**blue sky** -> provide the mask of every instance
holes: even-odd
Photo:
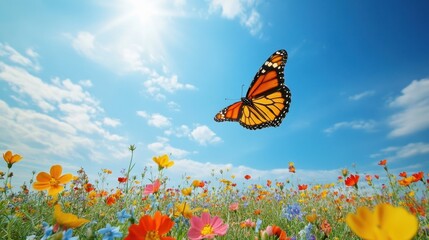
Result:
[[[142,1],[134,0],[36,1],[0,1],[0,151],[12,150],[24,156],[24,160],[14,167],[16,185],[31,178],[31,171],[47,171],[52,164],[62,164],[65,172],[75,173],[82,165],[93,181],[102,167],[112,169],[114,177],[121,176],[120,169],[128,167],[130,143],[136,145],[134,174],[138,175],[145,166],[154,166],[151,157],[169,153],[176,164],[166,172],[176,183],[184,174],[203,179],[210,178],[211,170],[227,169],[238,178],[249,173],[255,180],[293,178],[306,183],[335,181],[343,167],[363,173],[384,175],[377,163],[386,157],[393,172],[429,171],[429,33],[427,29],[429,4],[425,1],[416,1],[411,4],[400,1],[296,1],[214,0],[200,1],[180,0]],[[241,97],[241,85],[246,90],[258,69],[268,56],[278,49],[287,49],[289,56],[285,69],[285,81],[292,94],[290,111],[280,127],[252,131],[230,122],[216,123],[212,117],[223,108]],[[297,173],[292,177],[288,170],[288,162],[295,162]]]

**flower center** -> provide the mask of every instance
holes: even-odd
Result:
[[[211,225],[207,224],[208,225],[205,225],[201,231],[201,233],[203,236],[212,234],[214,233],[213,228]]]
[[[148,240],[159,240],[161,239],[158,233],[158,231],[148,231],[146,234],[145,239]]]
[[[50,181],[50,185],[56,187],[59,185],[59,181],[57,179],[53,178],[51,178]]]

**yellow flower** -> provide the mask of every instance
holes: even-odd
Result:
[[[386,203],[384,203],[376,206],[373,212],[366,207],[362,207],[358,208],[357,213],[353,214],[349,213],[345,221],[355,234],[364,239],[371,240],[394,240],[411,239],[416,233],[418,229],[418,221],[416,217],[401,207],[394,207]]]
[[[314,213],[310,214],[306,216],[306,220],[311,223],[315,222],[315,221],[317,217],[318,216]]]
[[[33,188],[40,191],[43,190],[48,190],[48,195],[52,195],[52,196],[56,195],[60,192],[63,191],[64,187],[63,185],[72,180],[73,176],[71,173],[67,174],[61,175],[62,171],[62,169],[61,165],[53,165],[50,170],[50,174],[45,172],[40,172],[36,177],[36,182],[33,184]]]
[[[189,204],[186,202],[182,202],[184,203],[176,203],[174,210],[174,217],[177,217],[182,216],[189,219],[192,218],[194,212],[198,210],[199,209],[191,210]]]
[[[184,196],[188,196],[191,195],[192,191],[192,188],[190,187],[186,188],[183,188],[181,191]]]
[[[170,161],[168,155],[166,154],[163,155],[158,157],[153,157],[153,161],[158,164],[158,170],[162,170],[164,168],[168,168],[174,165],[174,161]]]
[[[86,219],[81,219],[76,216],[76,215],[70,213],[66,213],[62,212],[61,207],[58,203],[54,208],[54,218],[57,224],[64,228],[65,229],[72,228],[76,228],[88,222],[90,221]]]
[[[19,162],[22,158],[23,157],[17,154],[11,154],[13,153],[9,150],[10,151],[6,151],[3,155],[3,157],[5,161],[8,165],[8,168],[11,168],[14,163]]]

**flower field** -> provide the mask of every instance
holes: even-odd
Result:
[[[135,147],[130,145],[131,161],[121,176],[108,169],[100,169],[99,179],[89,179],[83,168],[76,173],[64,173],[61,165],[54,165],[45,172],[37,173],[30,181],[31,185],[12,191],[13,168],[18,168],[24,156],[7,151],[2,155],[7,165],[0,167],[0,239],[148,239],[153,240],[168,239],[362,239],[429,239],[428,200],[429,176],[425,172],[390,174],[387,160],[380,161],[378,166],[386,172],[384,176],[361,174],[345,169],[334,176],[333,183],[325,184],[308,183],[295,185],[289,181],[281,181],[274,179],[258,182],[248,175],[238,177],[230,174],[227,169],[213,173],[211,179],[195,179],[184,176],[179,186],[171,186],[165,168],[174,171],[174,161],[167,155],[152,158],[158,167],[153,173],[135,171],[132,156]],[[103,188],[107,179],[115,179],[117,185],[112,189]],[[290,162],[289,172],[300,171]]]

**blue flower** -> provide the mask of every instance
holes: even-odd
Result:
[[[120,223],[124,223],[127,219],[131,217],[131,215],[126,212],[126,209],[123,209],[123,210],[117,213],[117,216]]]
[[[287,218],[289,220],[293,220],[291,219],[297,218],[300,220],[302,220],[302,216],[303,214],[301,211],[301,207],[298,205],[300,204],[293,203],[295,204],[288,205],[284,208],[283,209],[283,217]]]
[[[68,231],[63,232],[63,236],[62,240],[78,240],[78,237],[73,237],[72,235],[73,233],[73,229],[69,228],[71,229],[66,230]]]
[[[310,223],[304,227],[304,229],[299,232],[300,239],[311,240],[316,240],[315,235],[312,234],[311,231],[313,227],[314,226]]]
[[[119,232],[119,227],[111,227],[111,225],[109,224],[107,224],[106,227],[101,229],[97,231],[98,234],[102,234],[103,236],[102,240],[112,240],[115,238],[121,238],[123,233]]]
[[[262,223],[262,220],[258,218],[256,222],[255,231],[257,234],[259,231],[259,229]]]
[[[51,226],[49,226],[49,224],[45,222],[44,223],[43,221],[42,226],[44,230],[44,234],[42,238],[41,239],[41,240],[45,240],[52,235],[53,231],[53,227]]]

